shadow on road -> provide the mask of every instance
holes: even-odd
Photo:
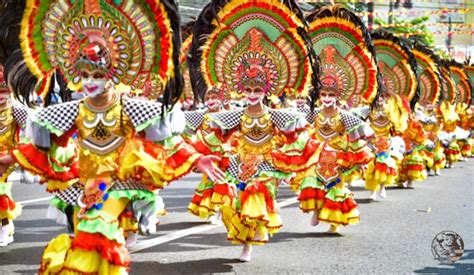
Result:
[[[472,262],[474,259],[474,250],[465,250],[462,258],[458,261],[452,264],[440,264],[437,266],[426,267],[422,269],[412,271],[415,273],[419,273],[440,274],[474,274],[474,265]],[[472,260],[471,263],[463,263],[467,260]]]
[[[213,258],[215,259],[207,259],[192,261],[169,263],[147,262],[140,262],[135,264],[140,267],[134,268],[132,262],[132,266],[131,270],[141,274],[206,274],[223,273],[232,272],[233,268],[231,264],[239,263],[238,259]]]
[[[311,239],[318,238],[336,238],[343,237],[342,235],[338,234],[332,234],[325,232],[306,232],[302,233],[290,232],[279,232],[278,234],[274,235],[275,236],[270,239],[270,242],[283,242],[292,241],[296,239],[300,239],[311,238]]]

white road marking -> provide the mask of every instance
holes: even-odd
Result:
[[[221,227],[222,225],[216,225],[207,224],[203,225],[197,226],[190,228],[173,232],[169,234],[144,241],[138,242],[136,245],[129,249],[130,253],[134,253],[168,242],[184,237],[195,234],[200,233]],[[292,197],[294,198],[287,199],[276,204],[281,208],[293,204],[297,202],[297,197]]]
[[[22,205],[30,203],[45,201],[50,200],[54,197],[52,196],[49,197],[41,198],[29,200],[22,201],[16,202]]]

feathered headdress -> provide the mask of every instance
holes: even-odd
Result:
[[[233,98],[239,98],[247,85],[259,86],[269,95],[280,95],[288,91],[294,91],[304,94],[308,93],[313,80],[311,76],[313,71],[317,70],[317,61],[310,55],[311,47],[304,29],[304,24],[301,10],[293,0],[284,1],[272,0],[236,0],[226,1],[214,0],[204,8],[196,23],[194,30],[189,63],[194,90],[202,91],[204,87],[211,87],[221,83]]]
[[[440,66],[439,59],[437,55],[426,47],[418,43],[415,43],[414,48],[412,52],[417,60],[418,65],[418,69],[419,81],[418,83],[420,91],[420,98],[419,102],[423,105],[431,104],[435,104],[439,98],[441,91],[441,76],[439,68]]]
[[[146,82],[151,80],[151,75],[156,74],[166,87],[163,98],[165,104],[176,100],[181,90],[181,80],[178,64],[180,41],[179,18],[176,3],[172,0],[124,0],[120,1],[98,0],[66,1],[38,0],[27,0],[22,23],[21,36],[23,54],[30,70],[38,79],[37,93],[42,96],[51,84],[50,76],[58,68],[72,89],[76,90],[80,88],[80,64],[104,62],[103,66],[116,85],[120,83],[130,86],[132,90],[143,88]]]
[[[446,101],[450,103],[455,103],[456,99],[456,89],[454,81],[451,75],[451,71],[449,67],[449,61],[445,60],[441,60],[440,64],[441,64],[440,70],[441,74],[441,82],[442,86],[440,98],[441,101]]]
[[[354,98],[360,98],[363,103],[370,104],[377,94],[379,88],[380,74],[379,76],[373,45],[367,29],[361,20],[355,14],[339,5],[327,6],[315,10],[308,15],[307,19],[310,23],[310,31],[309,33],[314,49],[319,56],[321,67],[321,78],[322,86],[331,88],[337,90],[339,98],[344,101],[354,101]]]
[[[466,104],[468,107],[471,103],[472,91],[470,80],[464,69],[463,65],[453,60],[449,62],[449,68],[451,72],[451,75],[455,85],[456,91],[456,102]]]
[[[180,70],[183,76],[183,92],[180,98],[181,101],[192,101],[195,105],[195,96],[192,88],[190,76],[190,71],[189,71],[187,59],[188,59],[188,54],[190,50],[191,44],[193,38],[192,34],[193,28],[195,24],[195,20],[189,22],[182,27],[183,41],[180,52]]]
[[[379,70],[381,73],[384,80],[384,85],[389,93],[396,94],[405,98],[409,101],[412,108],[414,107],[419,96],[419,92],[417,80],[417,63],[415,58],[411,51],[410,46],[389,32],[379,30],[372,33],[372,38],[377,56]]]
[[[470,80],[471,94],[471,100],[470,104],[472,105],[473,104],[474,92],[474,64],[469,64],[471,65],[465,65],[464,70],[467,75],[468,76]]]

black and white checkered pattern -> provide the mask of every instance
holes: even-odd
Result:
[[[354,127],[359,125],[363,123],[363,121],[359,118],[348,112],[343,110],[340,110],[340,112],[341,120],[343,124],[346,131],[351,129]]]
[[[286,130],[289,128],[294,128],[288,123],[292,122],[296,124],[300,124],[304,118],[304,114],[299,112],[297,109],[269,109],[270,117],[271,115],[271,120],[276,127],[281,130]]]
[[[209,114],[211,118],[211,122],[212,121],[216,122],[218,126],[222,128],[224,130],[229,130],[239,126],[244,110],[242,109],[238,110],[224,111],[222,112]]]
[[[205,114],[207,110],[199,110],[197,111],[188,111],[184,112],[187,127],[193,130],[194,131],[200,127],[203,121],[204,114]]]
[[[52,193],[55,195],[61,200],[66,203],[70,205],[77,205],[77,200],[83,192],[82,188],[78,186],[75,184],[66,189],[62,191]]]
[[[317,115],[321,112],[321,108],[314,108],[312,112],[310,111],[308,115],[306,117],[307,121],[311,124],[313,124]]]
[[[15,120],[18,125],[24,125],[26,122],[28,117],[28,113],[27,109],[23,105],[15,104],[12,106],[12,110],[13,116]]]
[[[58,198],[68,204],[73,205],[77,205],[77,201],[79,197],[83,194],[83,190],[79,185],[74,184],[65,190],[57,192],[53,192]],[[144,185],[139,182],[130,179],[125,181],[114,181],[113,185],[109,191],[120,190],[149,190]]]
[[[239,155],[233,155],[230,159],[230,164],[227,171],[229,172],[231,176],[237,179],[239,179],[240,172],[239,168],[241,164],[240,157]],[[276,171],[276,170],[271,164],[266,161],[262,161],[264,162],[260,163],[258,168],[256,174],[263,171]]]
[[[134,127],[138,127],[145,122],[155,118],[161,115],[162,107],[160,103],[156,102],[136,99],[128,98],[124,99],[125,103],[124,110],[127,115],[130,119]]]
[[[77,117],[79,110],[79,105],[80,101],[73,101],[65,103],[50,106],[40,111],[37,115],[39,122],[46,122],[51,125],[56,129],[63,133],[69,130],[73,125]]]

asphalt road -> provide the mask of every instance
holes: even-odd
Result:
[[[284,222],[284,228],[270,240],[268,245],[254,248],[252,262],[242,263],[237,261],[241,248],[227,242],[224,226],[211,226],[187,213],[186,209],[200,175],[190,175],[161,192],[169,214],[162,218],[156,234],[146,237],[140,237],[139,242],[132,252],[131,274],[160,274],[242,273],[263,274],[273,273],[284,274],[318,273],[331,274],[337,273],[348,274],[398,274],[417,273],[474,274],[474,175],[474,158],[467,162],[457,163],[453,169],[444,169],[441,177],[430,177],[424,182],[415,184],[415,189],[390,188],[386,199],[379,202],[368,201],[369,192],[360,187],[353,188],[362,216],[361,224],[342,229],[343,236],[332,236],[324,233],[329,227],[323,224],[313,227],[309,225],[310,216],[302,213],[299,209],[294,196],[287,187],[281,187],[277,199],[282,203],[281,212]],[[64,228],[45,218],[49,196],[40,185],[15,184],[13,190],[14,199],[23,203],[23,214],[15,222],[16,227],[15,242],[7,247],[0,248],[0,274],[36,273],[42,251],[49,240],[60,233],[65,232]],[[464,239],[465,251],[462,259],[452,265],[442,265],[432,257],[431,243],[436,234],[445,230],[455,231]]]

